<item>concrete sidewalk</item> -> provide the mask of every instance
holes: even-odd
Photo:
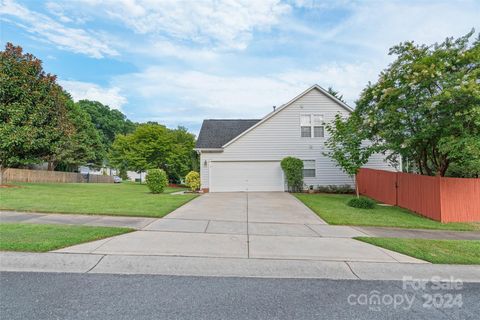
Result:
[[[351,262],[339,261],[287,260],[275,259],[245,259],[223,258],[177,257],[153,256],[105,255],[64,253],[24,253],[0,252],[0,271],[27,272],[93,273],[110,274],[145,274],[191,276],[251,277],[274,278],[312,278],[335,279],[388,280],[404,280],[405,276],[415,279],[430,280],[435,277],[439,280],[449,281],[458,279],[464,282],[480,282],[480,267],[464,265],[443,265],[396,263]]]
[[[21,223],[44,224],[57,224],[95,226],[116,227],[127,227],[135,229],[141,229],[153,222],[158,218],[129,217],[117,216],[95,215],[67,214],[43,213],[17,212],[15,211],[0,211],[0,223]]]
[[[210,217],[194,211],[190,214],[187,207],[184,214],[179,210],[163,218],[152,218],[120,216],[43,213],[7,211],[0,211],[0,223],[7,223],[60,224],[95,226],[118,227],[127,227],[140,230],[198,233],[227,234],[246,234],[255,235],[320,237],[343,238],[350,238],[362,236],[377,237],[431,239],[460,240],[480,240],[480,231],[459,231],[443,230],[413,229],[386,227],[354,226],[347,226],[327,225],[322,220],[309,218],[305,223],[297,223],[304,220],[300,218],[290,218],[286,222],[271,221],[274,219],[262,217],[268,221],[263,223],[257,218],[250,219],[248,225],[245,219],[238,217],[231,213],[217,217],[209,211]],[[280,221],[285,221],[285,219],[280,217]],[[209,206],[205,206],[207,211]]]
[[[466,240],[480,240],[480,231],[462,231],[440,230],[416,229],[395,228],[389,227],[369,227],[353,226],[353,228],[365,234],[370,237],[404,238],[421,239]]]

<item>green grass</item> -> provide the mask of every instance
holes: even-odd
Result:
[[[94,214],[107,215],[155,217],[162,217],[196,197],[192,194],[184,195],[174,195],[168,194],[176,191],[185,190],[177,188],[167,188],[163,194],[151,194],[146,185],[132,183],[106,184],[68,183],[50,184],[18,183],[19,187],[7,188],[0,188],[0,209],[7,210],[61,213]]]
[[[5,251],[17,251],[44,252],[58,249],[81,243],[97,240],[133,231],[133,229],[125,228],[120,228],[80,226],[54,225],[28,224],[22,224],[0,223],[0,250]]]
[[[407,228],[432,229],[449,230],[475,230],[479,228],[479,224],[467,223],[441,223],[415,214],[408,210],[393,206],[377,206],[373,209],[360,209],[347,206],[348,200],[352,198],[352,195],[322,194],[296,194],[297,198],[310,208],[329,224],[340,225],[379,226]]]
[[[480,264],[480,240],[442,240],[420,239],[383,238],[359,237],[355,239],[404,254],[436,264]]]

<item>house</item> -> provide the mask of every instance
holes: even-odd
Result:
[[[119,173],[117,169],[113,169],[107,166],[102,167],[98,169],[92,166],[79,166],[77,171],[83,174],[99,175],[103,175],[114,176],[119,174]],[[146,172],[144,171],[140,172],[131,171],[127,171],[127,176],[129,181],[136,182],[140,182],[144,183],[146,180]]]
[[[293,156],[304,161],[304,186],[308,186],[353,184],[353,179],[338,168],[332,160],[322,154],[325,150],[325,142],[328,137],[324,124],[333,120],[336,114],[347,116],[352,112],[351,108],[318,85],[314,85],[261,119],[208,119],[203,121],[195,149],[200,155],[201,188],[206,192],[263,191],[286,191],[286,186],[283,171],[280,166],[280,162],[284,157]],[[371,157],[366,167],[387,170],[395,170],[384,159],[383,155],[377,154]]]

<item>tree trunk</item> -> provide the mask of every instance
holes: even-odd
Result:
[[[0,186],[3,185],[3,176],[5,169],[2,164],[1,166],[0,164]]]
[[[354,180],[356,193],[357,198],[359,198],[359,190],[357,178],[357,177],[356,173],[354,176]]]
[[[450,160],[447,159],[443,160],[438,171],[438,175],[442,177],[444,177],[447,170],[449,166],[449,161]]]

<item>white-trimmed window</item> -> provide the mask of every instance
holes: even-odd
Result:
[[[301,115],[301,122],[300,120],[301,128],[301,137],[306,137],[310,138],[312,129],[311,126],[312,122],[311,121],[311,115]]]
[[[323,115],[313,115],[313,137],[324,137],[324,119]]]
[[[316,176],[315,161],[316,160],[304,160],[303,162],[304,166],[303,171],[303,176],[307,178]]]
[[[324,137],[324,119],[323,115],[317,114],[303,114],[300,116],[301,136],[303,138],[319,138]]]

